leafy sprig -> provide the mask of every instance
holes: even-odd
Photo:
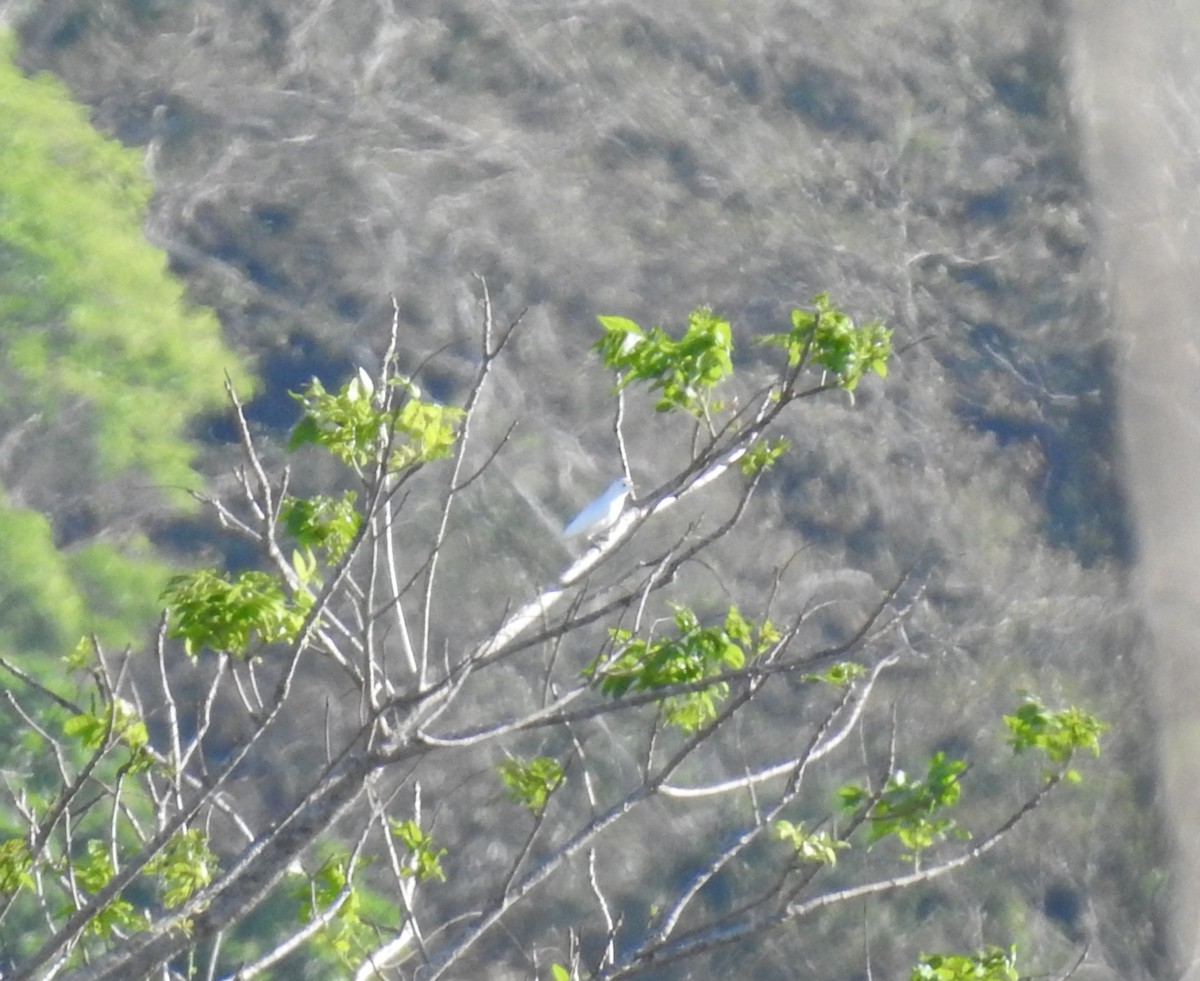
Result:
[[[1033,749],[1041,751],[1055,767],[1047,771],[1047,777],[1058,771],[1068,782],[1077,783],[1082,777],[1069,764],[1077,750],[1086,750],[1098,757],[1100,752],[1099,737],[1108,727],[1093,716],[1075,707],[1055,711],[1048,709],[1037,699],[1029,698],[1011,715],[1003,717],[1009,732],[1009,743],[1017,754]]]
[[[909,981],[1018,981],[1019,976],[1016,967],[1015,947],[1006,951],[997,947],[988,947],[973,954],[936,954],[922,953],[918,964],[911,973]]]
[[[508,788],[510,797],[538,815],[544,810],[549,797],[562,782],[564,775],[562,767],[556,759],[540,756],[527,760],[521,757],[515,757],[499,762],[498,769],[502,780]]]
[[[294,428],[289,441],[289,450],[308,444],[322,446],[340,460],[359,469],[388,451],[387,467],[394,471],[415,464],[430,462],[448,456],[457,438],[456,427],[464,414],[461,409],[422,400],[414,394],[411,384],[399,379],[394,383],[405,388],[407,393],[399,407],[386,409],[379,406],[368,378],[363,373],[350,380],[338,392],[328,392],[316,377],[301,393],[291,393],[304,407],[304,414]]]
[[[827,831],[804,832],[803,823],[793,823],[782,819],[777,821],[774,826],[776,837],[792,846],[796,859],[802,862],[822,864],[830,866],[836,865],[838,851],[850,848],[850,843],[835,838]]]
[[[652,639],[634,637],[630,630],[611,628],[609,635],[618,653],[600,655],[585,668],[585,675],[591,678],[601,692],[617,699],[629,691],[649,691],[714,677],[728,670],[738,670],[745,665],[748,651],[753,658],[778,641],[779,634],[769,620],[758,626],[745,619],[735,607],[730,606],[723,624],[704,627],[690,608],[676,603],[674,621],[678,636]],[[667,695],[660,704],[666,722],[686,732],[693,732],[715,717],[718,705],[728,694],[728,683],[715,682],[709,686],[690,693]]]
[[[859,326],[845,313],[833,305],[827,293],[821,292],[813,298],[813,310],[794,309],[791,314],[792,328],[787,332],[766,335],[759,339],[761,343],[781,347],[787,352],[789,366],[795,367],[808,359],[834,377],[838,386],[848,391],[854,390],[865,373],[872,372],[883,378],[887,373],[887,363],[890,356],[892,331],[876,320]]]
[[[967,767],[966,761],[949,757],[939,750],[930,757],[925,778],[915,779],[902,770],[896,770],[889,778],[881,791],[874,795],[864,787],[854,784],[844,786],[838,792],[842,807],[849,812],[857,812],[866,807],[865,819],[868,827],[868,843],[872,844],[888,836],[894,836],[914,855],[928,848],[956,829],[956,822],[942,812],[957,803],[961,792],[960,777]]]
[[[647,382],[651,390],[661,393],[654,407],[660,412],[682,410],[697,415],[719,410],[722,404],[711,400],[711,391],[732,372],[732,332],[730,324],[707,308],[701,307],[691,312],[684,335],[677,341],[658,326],[645,331],[632,320],[616,316],[598,317],[605,333],[594,346],[600,353],[605,364],[619,374],[618,390],[636,380]]]
[[[162,595],[167,604],[170,637],[183,638],[186,653],[192,657],[203,647],[245,657],[255,634],[263,644],[293,640],[301,628],[311,603],[311,597],[302,592],[289,599],[279,580],[267,573],[253,570],[243,571],[231,579],[209,569],[172,577]]]

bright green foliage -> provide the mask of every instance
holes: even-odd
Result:
[[[740,467],[745,476],[751,476],[756,473],[770,469],[773,465],[792,445],[786,437],[780,437],[773,440],[761,440],[752,444],[740,460]]]
[[[148,733],[144,722],[137,714],[133,706],[121,699],[114,699],[106,704],[101,712],[86,712],[71,716],[63,722],[64,735],[77,739],[86,750],[93,753],[104,749],[108,740],[119,740],[132,751],[131,764],[135,770],[144,769],[150,762],[143,752],[149,741]]]
[[[17,44],[11,32],[0,30],[0,345],[0,435],[28,423],[28,439],[53,448],[64,470],[33,478],[21,488],[22,500],[36,502],[46,480],[86,490],[102,519],[112,492],[100,478],[117,475],[161,488],[179,508],[194,504],[183,488],[201,483],[190,465],[195,452],[186,430],[195,415],[215,411],[226,403],[221,378],[226,371],[244,394],[254,387],[239,357],[223,345],[217,317],[187,305],[183,286],[168,273],[166,254],[146,242],[140,223],[152,189],[143,172],[143,154],[100,135],[91,127],[86,108],[73,102],[64,84],[47,74],[28,79],[11,61]],[[21,656],[29,670],[44,678],[49,661],[37,655],[61,653],[86,629],[113,646],[135,642],[158,612],[153,602],[169,575],[142,539],[112,538],[60,553],[44,516],[0,500],[0,609],[0,652]]]
[[[440,864],[440,858],[446,854],[446,849],[435,849],[433,840],[430,834],[422,830],[415,820],[410,819],[403,821],[390,821],[392,833],[405,845],[411,855],[410,862],[401,869],[403,875],[416,877],[419,882],[434,878],[443,881],[447,878]]]
[[[463,414],[461,409],[409,398],[395,415],[395,429],[397,434],[403,437],[409,442],[393,447],[389,465],[391,469],[399,469],[414,463],[424,463],[448,457],[457,437],[456,426]]]
[[[132,644],[143,638],[146,624],[154,623],[161,609],[158,598],[173,570],[155,556],[151,543],[140,535],[123,540],[119,546],[109,541],[96,541],[64,553],[65,563],[76,589],[88,611],[87,622],[88,631],[95,634],[110,647]]]
[[[772,622],[768,619],[757,625],[742,616],[736,606],[731,606],[727,612],[724,627],[726,634],[735,642],[751,650],[754,657],[762,654],[781,638]]]
[[[68,560],[55,549],[50,523],[35,511],[8,507],[0,502],[0,568],[4,569],[0,582],[0,609],[5,610],[0,626],[0,647],[8,650],[61,651],[75,642],[85,628],[85,609],[71,575]]]
[[[352,871],[349,859],[341,854],[328,859],[309,877],[302,895],[300,917],[302,922],[309,922],[336,904],[334,915],[320,930],[318,946],[347,966],[355,963],[357,955],[369,947],[373,933],[363,919],[362,896],[352,882]]]
[[[561,964],[555,963],[550,966],[552,981],[570,981],[570,972]]]
[[[659,327],[645,331],[630,319],[614,316],[602,316],[598,318],[604,329],[603,337],[593,346],[601,353],[604,363],[620,375],[619,389],[636,380],[648,382],[651,390],[661,392],[655,407],[660,413],[680,409],[696,415],[719,410],[721,404],[709,401],[709,392],[732,371],[732,331],[729,323],[702,306],[689,315],[688,326],[682,338],[676,341]]]
[[[1019,976],[1015,964],[1015,948],[1007,951],[994,947],[990,947],[971,955],[941,954],[922,954],[918,964],[911,973],[909,981],[1018,981]]]
[[[76,882],[85,892],[94,894],[105,886],[113,876],[114,870],[107,843],[101,839],[90,839],[86,845],[84,854],[73,859],[72,866]],[[94,936],[107,937],[115,930],[127,930],[136,928],[141,922],[139,915],[131,903],[119,897],[109,902],[97,915],[88,921],[85,932]]]
[[[193,657],[202,646],[240,656],[245,656],[255,633],[263,644],[294,640],[302,625],[312,599],[302,592],[290,601],[278,580],[263,571],[244,571],[231,580],[210,569],[172,577],[162,597],[167,603],[170,636],[184,638],[186,654]]]
[[[89,637],[82,637],[74,647],[63,656],[62,661],[68,671],[84,671],[89,669],[95,658],[94,647]]]
[[[775,832],[777,838],[790,844],[794,850],[796,857],[803,862],[817,863],[832,866],[836,864],[838,851],[850,847],[849,843],[835,839],[826,831],[806,833],[801,823],[794,823],[784,820],[778,820],[775,825]]]
[[[838,662],[820,674],[808,674],[803,676],[803,680],[809,681],[820,682],[840,687],[845,686],[866,673],[866,668],[862,665],[855,662]]]
[[[852,392],[864,374],[871,371],[882,377],[887,375],[887,363],[891,350],[891,331],[878,322],[871,322],[859,327],[844,313],[832,305],[827,293],[819,293],[813,300],[814,310],[794,309],[791,315],[792,329],[786,333],[767,335],[760,340],[764,343],[781,347],[787,351],[789,365],[795,366],[809,359],[833,376],[839,386]]]
[[[292,552],[292,567],[296,574],[301,586],[306,587],[319,582],[318,577],[317,561],[310,549],[297,549]]]
[[[158,614],[157,597],[169,575],[167,567],[153,558],[148,542],[135,537],[119,546],[105,540],[61,553],[55,546],[50,522],[40,512],[0,505],[0,600],[4,615],[0,623],[0,650],[30,654],[57,655],[74,644],[85,629],[111,646],[133,643]],[[39,665],[29,658],[30,667],[36,670]]]
[[[310,942],[309,953],[326,956],[348,968],[357,966],[366,952],[377,944],[380,934],[398,931],[402,922],[401,909],[394,895],[383,895],[355,881],[356,873],[367,863],[350,857],[342,846],[332,846],[330,855],[315,872],[307,874],[298,894],[301,901],[299,916],[301,922],[308,923],[319,917],[326,921]],[[414,821],[389,820],[391,831],[412,852],[412,861],[400,873],[423,881],[429,878],[446,879],[438,861],[445,851],[435,852],[429,837],[423,833]]]
[[[223,404],[222,375],[227,371],[244,393],[252,387],[239,362],[222,344],[219,325],[213,314],[187,306],[182,285],[168,274],[166,256],[145,241],[140,223],[152,188],[142,171],[142,155],[98,134],[62,83],[48,75],[26,78],[11,62],[15,41],[9,32],[0,32],[0,235],[0,321],[4,326],[4,346],[0,369],[0,412],[17,419],[40,411],[50,419],[83,403],[97,461],[105,475],[137,467],[163,485],[182,488],[196,481],[190,467],[193,450],[183,433],[190,417]]]
[[[281,508],[281,518],[287,531],[303,549],[322,549],[330,563],[339,561],[360,527],[361,517],[356,508],[357,494],[353,491],[348,491],[338,498],[319,496],[307,499],[286,497]]]
[[[1074,707],[1059,711],[1048,710],[1037,700],[1031,698],[1021,705],[1013,715],[1005,716],[1004,720],[1010,731],[1009,742],[1017,754],[1031,748],[1041,750],[1051,762],[1061,767],[1069,763],[1077,749],[1090,750],[1094,756],[1099,756],[1099,736],[1108,727],[1093,716]],[[1073,769],[1067,768],[1063,771],[1066,780],[1077,783],[1081,776]]]
[[[892,834],[907,848],[916,853],[928,848],[956,827],[953,819],[937,815],[943,809],[952,806],[958,801],[961,789],[959,778],[966,768],[965,761],[948,757],[940,751],[931,756],[925,780],[913,780],[902,770],[897,770],[889,779],[881,792],[873,800],[869,791],[857,785],[847,785],[838,791],[844,810],[854,812],[867,805],[868,842],[873,843]]]
[[[713,677],[729,670],[737,670],[745,666],[748,648],[752,657],[760,654],[778,639],[778,634],[768,620],[757,628],[742,617],[736,607],[730,607],[723,626],[702,627],[692,610],[676,604],[674,618],[678,636],[673,638],[647,639],[635,638],[629,630],[615,628],[608,631],[617,651],[616,655],[600,655],[584,669],[604,694],[617,698],[629,691],[647,691]],[[664,697],[661,706],[666,721],[686,732],[695,731],[716,716],[717,704],[728,695],[728,684],[716,682],[698,691]]]
[[[33,867],[33,861],[27,842],[18,838],[8,838],[0,843],[0,897],[21,888],[33,888],[34,880],[31,871]]]
[[[173,908],[183,903],[197,890],[211,881],[217,865],[216,858],[209,849],[203,830],[196,828],[182,831],[172,837],[166,845],[146,866],[146,872],[160,876],[162,881],[162,902],[168,908]]]
[[[529,760],[519,757],[504,760],[498,766],[499,772],[513,799],[536,814],[540,814],[544,809],[550,795],[563,781],[563,771],[561,765],[552,758],[539,756]]]
[[[372,399],[355,378],[336,393],[327,392],[319,379],[313,378],[304,392],[292,394],[304,407],[305,413],[294,429],[289,442],[290,450],[309,443],[323,446],[344,462],[361,467],[374,458],[379,449],[379,441],[386,438],[386,420]]]
[[[303,392],[292,394],[304,407],[304,414],[294,429],[289,444],[291,449],[308,444],[323,446],[345,463],[360,469],[379,457],[391,442],[388,469],[394,470],[447,457],[457,437],[456,428],[463,410],[408,396],[398,408],[387,410],[379,408],[370,388],[357,376],[336,393],[327,392],[319,380],[314,378]]]

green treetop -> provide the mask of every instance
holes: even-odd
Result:
[[[143,173],[141,154],[99,134],[59,80],[44,74],[27,79],[12,62],[14,37],[0,36],[0,218],[0,325],[4,326],[0,415],[10,421],[37,411],[58,418],[83,402],[90,422],[96,462],[102,476],[137,467],[161,484],[176,487],[194,482],[190,466],[194,449],[182,435],[189,417],[222,404],[221,377],[228,371],[244,391],[248,381],[239,359],[224,346],[214,314],[186,304],[182,285],[168,273],[166,255],[145,240],[141,220],[152,189]]]
[[[245,391],[251,382],[239,357],[224,345],[216,316],[186,303],[183,286],[168,272],[166,255],[145,240],[141,223],[152,189],[142,170],[142,155],[97,132],[61,82],[46,74],[28,78],[12,63],[17,43],[11,33],[0,32],[0,351],[0,524],[5,529],[0,554],[17,573],[0,582],[0,607],[6,611],[0,651],[29,653],[57,649],[86,622],[117,643],[143,628],[167,572],[151,559],[147,542],[110,532],[114,514],[135,507],[121,488],[148,487],[147,505],[161,492],[176,507],[192,503],[184,490],[200,483],[192,468],[195,448],[184,432],[190,419],[223,404],[222,378],[226,373]],[[83,528],[61,535],[65,511],[84,514]],[[55,539],[74,543],[69,551],[58,552]]]

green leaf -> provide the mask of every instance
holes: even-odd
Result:
[[[265,572],[245,571],[230,579],[211,570],[201,570],[173,577],[162,595],[167,604],[170,637],[184,638],[186,654],[193,657],[202,646],[240,656],[245,656],[254,635],[264,644],[294,640],[302,626],[312,598],[302,592],[289,599],[279,581]]]
[[[508,788],[511,797],[534,813],[539,815],[544,809],[550,796],[562,782],[564,774],[561,765],[554,759],[547,757],[536,757],[530,760],[519,757],[514,757],[500,762],[497,767],[503,781]]]
[[[965,761],[948,757],[940,750],[930,758],[925,779],[916,780],[902,770],[895,771],[875,798],[864,788],[852,785],[839,789],[839,796],[844,810],[855,812],[865,806],[869,808],[865,816],[868,845],[893,835],[913,855],[930,847],[956,829],[956,821],[941,813],[957,803],[961,792],[959,778],[966,769]]]
[[[551,974],[553,981],[570,981],[570,973],[563,965],[555,963],[550,966]]]
[[[649,691],[716,677],[726,672],[741,670],[750,657],[756,657],[771,647],[780,637],[769,620],[758,626],[743,617],[736,607],[730,607],[722,625],[703,627],[694,612],[677,603],[674,618],[677,635],[673,637],[635,638],[626,630],[611,630],[609,636],[614,653],[603,653],[586,666],[583,673],[604,694],[618,699],[630,691]],[[711,685],[693,692],[665,695],[659,704],[666,722],[686,732],[695,731],[716,717],[719,705],[728,695],[728,683],[715,680]]]
[[[83,637],[68,654],[64,656],[64,665],[70,671],[79,671],[88,669],[95,656],[93,645],[91,639],[87,637]]]
[[[862,807],[869,798],[869,794],[867,790],[856,785],[847,785],[840,788],[837,793],[842,809],[852,813]]]
[[[186,829],[174,835],[159,853],[146,865],[146,872],[160,876],[162,883],[162,902],[168,908],[173,908],[182,904],[196,891],[211,882],[217,864],[216,858],[209,849],[205,835],[200,829]]]
[[[658,327],[645,331],[632,321],[622,317],[608,316],[598,317],[605,333],[594,346],[600,353],[605,364],[617,373],[620,379],[617,387],[623,387],[636,380],[646,382],[651,390],[660,393],[655,408],[660,412],[682,410],[698,416],[720,408],[711,398],[712,390],[732,372],[732,331],[729,323],[702,306],[691,313],[683,336],[677,340]]]
[[[781,347],[787,351],[789,367],[809,362],[821,367],[825,373],[832,375],[837,385],[852,392],[864,374],[872,372],[883,378],[887,373],[887,362],[891,352],[891,331],[877,321],[857,326],[850,317],[832,304],[827,293],[821,293],[814,297],[812,310],[794,309],[791,315],[792,328],[789,332],[766,335],[759,339],[761,343]]]
[[[835,839],[827,832],[823,831],[808,833],[804,832],[802,823],[794,824],[785,820],[778,820],[775,825],[776,837],[792,845],[796,858],[800,861],[835,866],[837,859],[837,852],[850,847],[849,843]]]
[[[1095,756],[1100,756],[1099,737],[1108,727],[1093,716],[1073,706],[1059,711],[1049,710],[1037,699],[1029,698],[1011,715],[1003,717],[1009,732],[1009,742],[1016,754],[1032,749],[1042,752],[1050,762],[1069,774],[1075,772],[1066,768],[1076,751],[1082,749],[1089,751]]]
[[[806,681],[819,682],[841,687],[864,675],[867,671],[864,666],[855,662],[839,662],[820,674],[806,674],[801,677]]]
[[[343,462],[359,469],[389,451],[388,468],[394,471],[411,465],[427,463],[448,456],[457,438],[456,427],[463,415],[462,410],[422,400],[414,395],[415,386],[400,378],[393,383],[405,388],[406,396],[399,407],[386,411],[365,395],[363,383],[357,376],[335,393],[328,393],[316,377],[301,393],[291,393],[304,407],[304,414],[293,430],[288,444],[290,450],[308,444],[322,446]]]
[[[18,838],[9,838],[0,842],[0,895],[10,894],[20,888],[32,888],[36,882],[30,873],[33,867],[33,859],[26,842]]]
[[[297,578],[302,585],[308,585],[315,580],[317,566],[316,559],[309,550],[294,549],[292,553],[292,567],[296,574]]]
[[[142,752],[150,741],[145,724],[131,704],[118,698],[111,701],[99,712],[83,712],[67,718],[63,723],[64,734],[77,740],[88,752],[96,752],[105,748],[106,737],[122,743],[132,750],[137,769],[145,768],[146,762],[142,757]]]
[[[774,440],[758,440],[751,445],[742,457],[739,464],[742,471],[746,476],[751,476],[759,472],[770,469],[773,465],[791,446],[790,441],[784,437],[780,437]]]
[[[435,849],[432,836],[422,830],[415,820],[398,821],[393,818],[390,822],[392,834],[401,840],[411,854],[411,861],[400,870],[406,876],[413,876],[419,881],[435,878],[445,882],[446,877],[439,860],[447,853],[445,849]]]
[[[310,498],[285,497],[281,509],[281,519],[286,530],[303,549],[324,550],[328,562],[335,563],[341,558],[359,530],[362,518],[357,509],[357,493],[347,490],[339,499],[322,496]]]
[[[301,922],[309,922],[335,905],[333,918],[326,922],[317,935],[317,948],[347,966],[357,962],[360,953],[368,949],[375,934],[362,918],[362,893],[353,882],[354,870],[343,849],[338,849],[336,853],[327,858],[298,893],[301,900],[300,916]]]
[[[988,947],[971,955],[921,953],[919,962],[910,975],[910,981],[1018,981],[1019,976],[1015,964],[1015,947],[1006,951],[996,947]]]

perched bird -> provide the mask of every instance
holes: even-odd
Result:
[[[628,478],[623,477],[614,481],[602,495],[588,505],[568,523],[562,533],[563,539],[570,539],[583,534],[590,540],[610,529],[616,522],[624,508],[632,486]]]

